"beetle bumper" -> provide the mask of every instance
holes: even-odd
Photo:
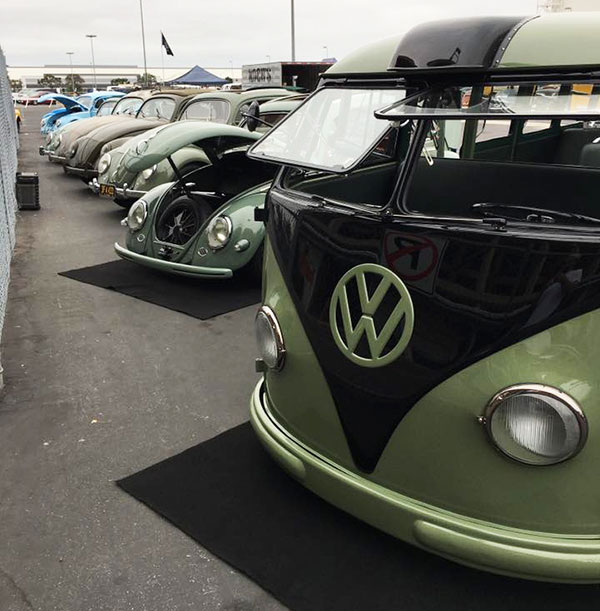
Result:
[[[252,425],[263,446],[283,469],[322,498],[364,521],[393,536],[459,563],[480,569],[509,576],[535,580],[574,583],[600,583],[600,538],[584,538],[575,536],[519,530],[467,518],[418,501],[387,489],[345,469],[305,446],[281,426],[272,415],[262,380],[256,387],[252,396],[250,407]]]
[[[119,198],[125,200],[129,200],[134,201],[141,198],[147,194],[147,191],[136,190],[125,187],[115,187],[115,195]],[[89,189],[96,194],[99,194],[100,190],[100,184],[96,176],[88,183]]]
[[[134,253],[126,248],[116,243],[114,245],[115,252],[122,258],[158,270],[192,277],[215,278],[229,278],[233,276],[233,270],[225,268],[204,267],[178,263]]]
[[[58,155],[52,152],[47,152],[49,161],[57,163],[63,163],[66,159],[66,157]]]
[[[64,167],[67,174],[76,176],[81,178],[85,180],[90,180],[95,177],[97,177],[97,173],[98,173],[96,169],[88,169],[72,166],[65,165]]]

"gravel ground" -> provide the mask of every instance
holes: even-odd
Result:
[[[112,243],[122,235],[123,209],[90,193],[80,180],[63,175],[61,168],[38,155],[40,117],[47,108],[27,108],[21,135],[20,170],[39,171],[41,211],[20,213],[17,228],[17,246],[12,266],[8,308],[1,348],[5,387],[0,398],[0,610],[76,611],[257,609],[271,611],[284,608],[268,594],[144,506],[118,489],[114,481],[199,443],[246,420],[250,393],[254,384],[253,306],[204,322],[135,299],[58,276],[57,272],[113,260]]]

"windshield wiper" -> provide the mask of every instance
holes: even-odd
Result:
[[[580,214],[553,210],[543,208],[497,203],[476,203],[471,206],[472,211],[480,214],[485,218],[501,216],[507,220],[545,224],[587,224],[600,225],[600,219]]]

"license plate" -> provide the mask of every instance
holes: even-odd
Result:
[[[100,184],[99,195],[102,196],[114,198],[115,194],[115,189],[114,185]]]

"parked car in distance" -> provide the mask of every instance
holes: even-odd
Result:
[[[595,481],[600,454],[600,343],[600,214],[596,196],[600,187],[599,14],[570,12],[523,17],[471,17],[420,24],[399,37],[356,51],[325,72],[317,91],[248,150],[250,158],[283,166],[267,195],[263,301],[255,322],[262,376],[250,399],[251,422],[261,443],[286,472],[325,500],[394,537],[466,566],[518,578],[579,584],[600,582],[600,488]]]
[[[89,182],[90,189],[102,196],[111,197],[120,205],[127,207],[135,200],[144,197],[146,192],[159,185],[176,179],[173,168],[166,158],[136,174],[128,171],[121,162],[123,155],[139,146],[143,140],[151,138],[157,131],[161,131],[161,138],[166,138],[171,126],[162,126],[129,139],[121,146],[101,156],[98,165],[98,177]],[[290,95],[285,97],[270,99],[274,92],[257,90],[246,94],[223,95],[218,92],[196,96],[187,107],[180,120],[190,120],[186,117],[200,116],[209,121],[224,118],[245,127],[247,120],[244,114],[254,104],[259,118],[251,131],[264,132],[297,106],[304,96]],[[206,164],[207,160],[202,149],[192,144],[178,149],[171,154],[171,158],[181,173],[185,174]],[[214,111],[215,107],[220,107],[224,99],[230,105],[228,113],[220,115]]]
[[[242,94],[234,92],[206,91],[189,96],[191,90],[181,89],[162,91],[153,96],[143,104],[134,120],[128,124],[122,123],[117,126],[108,126],[86,136],[83,142],[78,142],[76,147],[77,151],[66,163],[66,172],[78,176],[87,181],[97,178],[98,173],[97,169],[100,153],[107,153],[124,143],[123,138],[134,136],[163,123],[191,119],[222,123],[238,123],[243,117],[243,113],[254,100],[267,100],[287,94],[286,90],[278,89],[258,89]]]
[[[123,96],[123,94],[104,91],[100,91],[82,95],[75,98],[59,94],[46,94],[39,99],[45,101],[46,99],[55,101],[62,104],[63,108],[59,108],[47,113],[42,117],[40,130],[43,135],[51,132],[55,129],[72,121],[78,120],[95,116],[98,110],[105,101],[110,98],[118,98]]]
[[[109,124],[122,118],[135,116],[144,101],[152,94],[148,91],[142,90],[124,96],[114,106],[109,117],[99,116],[63,126],[59,125],[56,130],[46,136],[46,142],[40,149],[40,155],[47,155],[50,162],[64,163],[67,153],[78,138],[87,134],[100,126]]]
[[[140,150],[130,149],[122,159],[122,165],[136,173],[143,171],[185,146],[193,144],[202,150],[210,163],[185,175],[180,175],[174,183],[166,183],[153,189],[132,205],[124,222],[127,227],[125,246],[115,244],[115,250],[120,257],[154,269],[180,275],[207,278],[228,278],[244,270],[255,277],[259,275],[262,257],[263,225],[254,220],[254,208],[261,205],[276,170],[275,166],[250,160],[246,155],[247,147],[262,136],[240,127],[223,124],[193,121],[176,123],[155,134]]]
[[[128,118],[99,127],[77,139],[66,153],[66,158],[63,165],[65,173],[79,177],[86,182],[97,176],[97,167],[100,154],[104,146],[118,139],[133,136],[178,118],[182,109],[193,96],[198,93],[199,89],[173,89],[153,92],[141,105],[135,117]]]
[[[16,107],[16,104],[14,109],[15,115],[15,120],[17,128],[17,130],[19,133],[21,129],[22,119],[22,114],[20,109]]]
[[[18,92],[14,95],[14,99],[18,104],[25,105],[36,105],[39,103],[39,99],[46,94],[51,93],[56,93],[56,89],[44,88],[39,88],[35,89],[24,89]],[[41,104],[52,104],[50,100],[41,102]]]

